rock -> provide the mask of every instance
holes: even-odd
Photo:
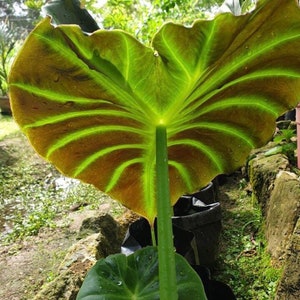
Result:
[[[107,203],[101,205],[100,206],[97,210],[87,209],[75,211],[71,211],[68,216],[68,218],[70,221],[69,230],[72,232],[79,232],[82,225],[82,222],[86,219],[94,217],[98,217],[100,215],[108,214],[111,209],[111,204]],[[65,220],[62,220],[61,223],[65,222]]]
[[[300,218],[299,218],[293,234],[291,240],[290,244],[288,248],[285,266],[281,282],[279,284],[275,300],[296,300],[300,299],[300,272],[299,274],[300,266],[299,254],[300,252]]]
[[[283,170],[287,170],[289,165],[288,159],[284,156],[280,154],[274,155],[267,157],[260,153],[248,163],[248,173],[253,192],[253,195],[262,208],[263,213],[265,216],[268,209],[270,196],[270,194],[274,187],[274,182],[278,171]]]
[[[294,229],[300,214],[300,182],[295,174],[287,171],[280,171],[277,175],[274,184],[274,188],[271,194],[269,202],[269,208],[266,215],[266,237],[268,241],[267,249],[276,260],[280,260],[284,259],[285,252]]]
[[[51,282],[43,287],[41,291],[37,294],[33,300],[75,300],[80,287],[87,272],[94,264],[99,259],[106,257],[107,255],[120,252],[120,247],[122,240],[120,237],[118,223],[108,214],[104,214],[97,217],[92,217],[85,220],[83,222],[80,230],[81,234],[87,235],[70,248],[59,268],[58,273],[59,275]]]
[[[108,214],[101,214],[97,216],[90,217],[83,220],[80,228],[78,236],[79,238],[83,238],[91,234],[95,233],[100,232],[111,240],[111,244],[114,245],[118,244],[117,238],[119,241],[119,229],[118,224],[111,215],[107,213]],[[104,257],[105,256],[112,253],[107,252],[109,253],[104,253]],[[113,249],[109,249],[110,252]],[[112,252],[115,253],[115,251]]]
[[[126,234],[128,228],[130,224],[139,219],[140,217],[139,215],[128,209],[119,217],[116,220],[119,226],[121,238],[123,240]]]
[[[34,300],[75,300],[80,287],[81,286],[87,271],[93,266],[96,261],[97,250],[96,249],[99,245],[99,234],[94,234],[82,240],[81,240],[76,244],[71,247],[63,262],[60,267],[58,271],[59,275],[51,282],[45,285],[42,289],[34,298]]]
[[[283,275],[278,285],[275,300],[296,300],[300,299],[300,259],[299,261],[300,248],[300,178],[289,170],[289,161],[284,155],[280,154],[267,157],[262,153],[256,153],[252,159],[248,164],[248,171],[250,182],[252,186],[254,197],[261,206],[266,221],[265,232],[268,245],[267,248],[276,264],[284,267]]]

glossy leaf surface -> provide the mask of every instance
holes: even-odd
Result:
[[[166,126],[168,135],[169,171],[172,204],[184,193],[192,192],[205,185],[218,174],[231,172],[243,164],[250,150],[267,142],[273,133],[276,118],[285,111],[294,107],[300,99],[300,12],[295,0],[260,1],[258,7],[252,13],[237,17],[230,14],[221,14],[211,21],[196,21],[191,28],[169,23],[164,25],[153,39],[152,48],[145,47],[131,36],[121,31],[97,31],[90,35],[84,35],[78,26],[65,25],[53,27],[48,19],[43,20],[30,35],[16,60],[10,75],[10,93],[14,117],[28,137],[38,153],[57,166],[62,173],[92,184],[111,195],[152,222],[156,215],[155,190],[155,131],[157,126]]]
[[[158,264],[157,249],[154,247],[147,247],[139,250],[127,257],[122,254],[111,255],[104,259],[99,260],[93,268],[89,272],[83,283],[76,300],[98,300],[105,299],[116,300],[120,299],[129,300],[133,299],[140,300],[156,300],[160,299],[159,293]],[[201,281],[197,273],[193,270],[182,256],[176,254],[176,264],[177,284],[179,300],[191,299],[195,300],[206,299],[204,289]]]

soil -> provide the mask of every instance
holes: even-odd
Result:
[[[57,220],[58,226],[54,229],[45,228],[41,230],[37,236],[29,236],[24,240],[15,242],[8,245],[2,245],[0,252],[0,284],[1,288],[0,293],[0,299],[19,300],[28,300],[33,298],[45,282],[52,280],[69,247],[73,245],[78,239],[78,231],[83,219],[89,215],[90,210],[82,210],[84,211],[70,212],[68,217],[71,221],[67,227],[58,225],[65,223],[66,219],[62,220]],[[109,205],[102,209],[109,211]],[[117,220],[122,223],[121,219]]]
[[[34,295],[47,280],[51,280],[51,276],[59,265],[60,259],[63,259],[65,252],[72,244],[75,240],[76,234],[68,232],[64,229],[58,228],[54,230],[47,229],[40,232],[38,236],[32,236],[27,238],[23,241],[14,243],[6,246],[1,246],[0,257],[0,270],[1,268],[0,279],[1,286],[0,295],[0,299],[21,300],[25,300],[32,299]]]

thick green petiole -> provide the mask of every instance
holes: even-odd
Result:
[[[175,258],[173,242],[172,219],[171,221],[172,213],[172,209],[170,199],[169,177],[168,166],[168,159],[167,138],[166,127],[162,126],[158,126],[156,129],[156,170],[157,200],[157,208],[158,214],[157,219],[158,241],[159,274],[160,294],[160,300],[167,300],[171,299],[174,300],[178,299],[178,296],[176,282],[176,277]]]

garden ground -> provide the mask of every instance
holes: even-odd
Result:
[[[103,194],[86,185],[74,186],[71,191],[67,187],[57,188],[57,180],[62,178],[53,167],[46,163],[32,150],[27,141],[10,118],[0,119],[0,212],[0,247],[0,299],[21,300],[30,300],[43,285],[55,277],[57,269],[67,250],[78,238],[77,230],[84,215],[91,209],[100,209],[112,212],[113,216],[122,216],[123,209],[115,202]],[[225,178],[225,182],[220,186],[219,199],[223,208],[223,231],[221,239],[221,253],[213,274],[219,279],[229,284],[233,289],[238,298],[246,300],[255,299],[268,300],[273,298],[277,281],[280,275],[280,270],[275,267],[271,267],[271,262],[265,250],[265,241],[261,231],[262,223],[260,211],[253,202],[246,179],[240,171]]]

